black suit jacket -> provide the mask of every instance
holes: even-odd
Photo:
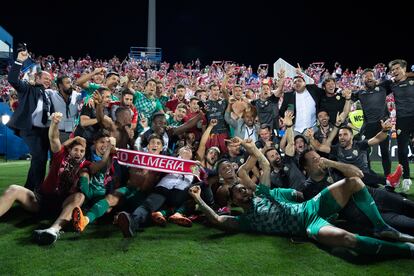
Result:
[[[7,126],[13,129],[18,131],[23,130],[28,130],[32,129],[32,114],[36,108],[38,103],[39,98],[42,97],[42,90],[44,90],[43,85],[32,85],[26,82],[19,79],[20,71],[22,66],[16,62],[12,66],[8,76],[8,81],[11,85],[17,92],[18,99],[19,103],[18,107],[13,114]]]
[[[295,91],[291,91],[284,94],[284,96],[282,104],[279,113],[281,117],[284,117],[284,114],[287,109],[289,104],[292,104],[294,107],[294,115],[296,118],[296,112],[299,110],[296,110],[296,93]],[[325,91],[314,84],[309,84],[307,85],[306,86],[306,90],[307,89],[314,100],[316,105],[316,110],[318,110],[321,96],[324,92]]]

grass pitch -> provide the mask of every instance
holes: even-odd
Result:
[[[31,242],[31,234],[34,229],[47,227],[52,221],[36,219],[16,205],[0,219],[0,275],[132,275],[248,275],[359,275],[363,274],[378,275],[406,275],[414,273],[414,261],[409,259],[388,259],[345,258],[334,255],[311,242],[293,243],[289,238],[272,236],[247,234],[226,234],[216,229],[209,228],[195,223],[192,228],[185,228],[170,224],[165,228],[149,227],[132,239],[124,239],[119,229],[107,222],[89,226],[81,235],[71,232],[65,232],[53,247],[41,247]],[[25,161],[0,163],[0,193],[10,184],[23,184],[28,170],[29,162]],[[375,162],[374,169],[382,173],[381,165]],[[413,178],[414,166],[411,171]],[[411,191],[410,198],[414,198]]]

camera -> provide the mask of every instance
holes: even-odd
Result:
[[[200,109],[203,113],[206,113],[208,111],[207,108],[206,104],[202,101],[201,100],[197,103]]]
[[[197,101],[199,102],[197,103],[200,108],[203,109],[205,105],[203,101],[199,100],[201,101]]]

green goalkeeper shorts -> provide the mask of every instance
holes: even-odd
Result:
[[[306,202],[304,215],[304,219],[306,231],[308,237],[316,239],[319,231],[322,227],[332,225],[328,221],[331,216],[336,215],[341,208],[329,190],[326,188],[319,193],[314,197]]]

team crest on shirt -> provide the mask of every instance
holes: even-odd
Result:
[[[336,96],[336,100],[338,100],[339,101],[341,97],[338,95]]]
[[[361,138],[363,140],[365,140],[366,136],[364,135],[362,135]]]
[[[241,165],[242,164],[246,161],[242,158],[240,160]]]
[[[381,89],[379,87],[375,87],[375,91],[379,91]]]
[[[190,167],[190,169],[193,175],[195,175],[199,176],[200,174],[200,170],[198,165],[194,165]]]
[[[266,101],[265,104],[266,107],[268,105],[268,101]]]
[[[409,83],[410,85],[414,85],[414,80],[410,80]]]
[[[286,174],[289,170],[290,169],[286,166],[283,167],[284,172],[286,172]]]
[[[400,135],[401,131],[401,129],[398,129],[397,131],[397,135]]]
[[[353,150],[352,154],[355,156],[358,156],[358,150]]]
[[[331,184],[334,182],[332,177],[330,175],[327,179],[327,182]]]

